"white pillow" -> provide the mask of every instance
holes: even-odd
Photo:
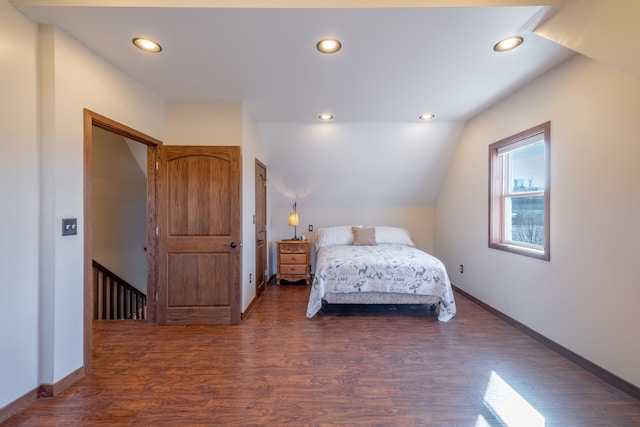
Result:
[[[353,242],[353,234],[350,226],[336,226],[330,227],[317,228],[316,249],[317,250],[324,246],[347,245],[351,245]]]
[[[412,241],[410,233],[406,229],[398,227],[382,226],[375,226],[375,235],[376,243],[381,244],[399,244],[408,246],[415,247],[414,243]]]

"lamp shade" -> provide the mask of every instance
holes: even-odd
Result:
[[[299,220],[298,215],[296,212],[293,212],[289,214],[288,221],[288,225],[292,226],[296,226],[299,224]]]

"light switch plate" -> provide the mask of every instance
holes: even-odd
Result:
[[[73,235],[77,235],[77,218],[63,218],[62,221],[62,235],[64,236]]]

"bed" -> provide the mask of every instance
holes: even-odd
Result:
[[[397,227],[379,226],[371,227],[339,226],[318,229],[316,236],[316,266],[307,308],[306,317],[311,318],[317,314],[325,303],[332,304],[434,304],[439,305],[438,320],[446,322],[456,315],[456,307],[452,289],[445,267],[441,261],[429,254],[416,248],[407,230]]]

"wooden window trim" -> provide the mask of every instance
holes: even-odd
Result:
[[[489,145],[489,224],[488,247],[543,260],[550,261],[550,122],[546,122]],[[500,148],[510,145],[539,134],[543,135],[546,168],[545,172],[544,201],[544,242],[542,250],[529,249],[523,246],[505,243],[504,234],[504,215],[503,204],[504,200],[503,191],[504,186],[503,177],[503,165],[498,152]]]

